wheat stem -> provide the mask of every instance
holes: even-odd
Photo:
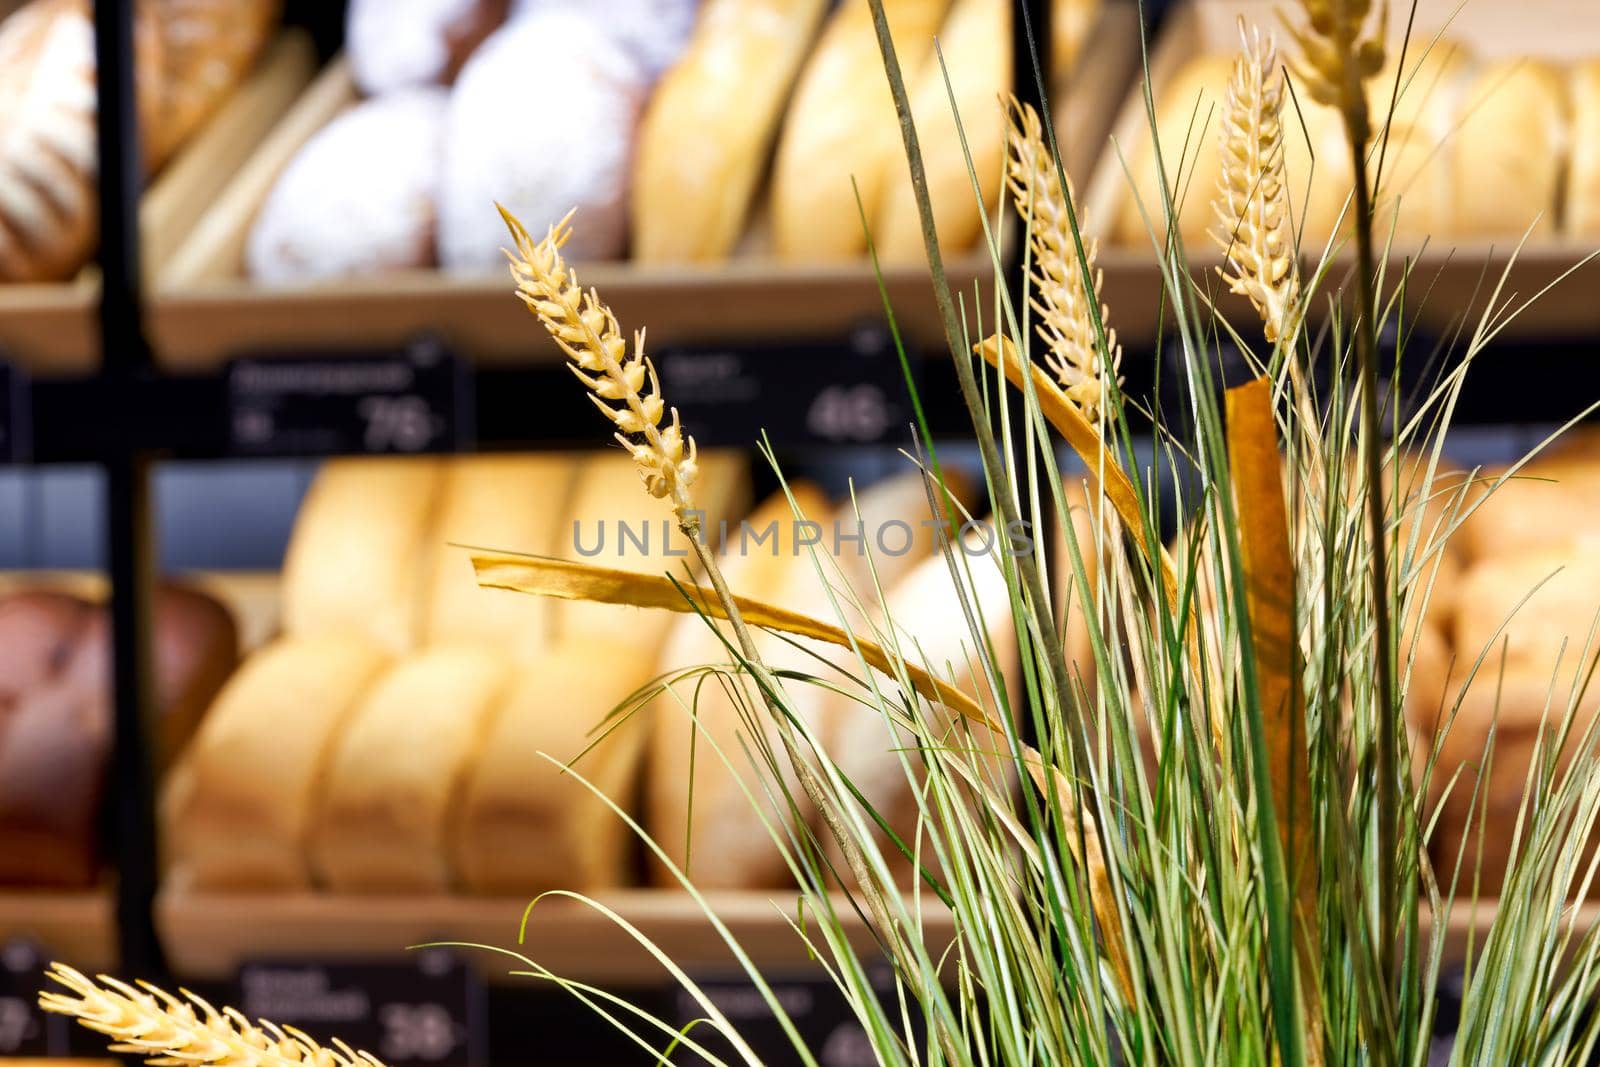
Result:
[[[1065,188],[1043,135],[1041,119],[1032,106],[1020,103],[1014,96],[1010,99],[1007,170],[1006,179],[1016,210],[1027,224],[1032,259],[1033,307],[1041,317],[1037,330],[1046,344],[1045,360],[1068,396],[1092,423],[1104,413],[1108,377],[1118,380],[1121,352],[1114,330],[1106,329],[1107,359],[1102,360],[1092,306],[1098,305],[1102,324],[1110,315],[1100,296],[1103,274],[1095,265],[1099,242],[1091,240],[1083,245],[1085,264],[1079,265],[1069,204],[1077,203],[1070,177],[1065,177]]]
[[[84,1027],[115,1039],[110,1051],[140,1056],[159,1067],[384,1067],[379,1059],[336,1040],[332,1049],[321,1045],[299,1030],[262,1020],[252,1023],[233,1007],[219,1010],[194,993],[181,989],[182,1000],[143,980],[136,987],[102,974],[98,983],[72,968],[54,962],[46,975],[71,992],[40,992],[39,1004],[45,1011],[75,1017]]]

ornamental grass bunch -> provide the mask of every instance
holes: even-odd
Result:
[[[829,583],[835,620],[813,619],[739,595],[703,548],[695,559],[708,585],[559,561],[482,557],[481,583],[539,594],[696,613],[723,634],[728,660],[705,669],[748,676],[756,693],[743,749],[709,753],[749,781],[750,795],[797,884],[794,935],[807,941],[860,1022],[877,1063],[898,1065],[1431,1064],[1448,930],[1456,910],[1473,908],[1476,871],[1460,856],[1435,870],[1426,849],[1440,795],[1455,790],[1478,796],[1477,769],[1438,763],[1439,741],[1413,746],[1408,706],[1419,628],[1440,561],[1462,520],[1520,466],[1497,479],[1441,477],[1441,447],[1465,379],[1505,309],[1491,307],[1458,359],[1405,402],[1379,390],[1375,325],[1397,314],[1409,267],[1378,268],[1366,163],[1387,132],[1369,128],[1366,85],[1383,65],[1386,15],[1364,0],[1303,0],[1290,20],[1296,85],[1341,111],[1355,163],[1352,292],[1333,287],[1335,247],[1302,274],[1282,170],[1288,91],[1266,28],[1246,27],[1224,113],[1197,136],[1219,136],[1225,175],[1214,202],[1225,292],[1209,272],[1190,272],[1175,234],[1178,203],[1167,193],[1152,224],[1186,395],[1176,410],[1141,410],[1124,394],[1092,241],[1084,235],[1049,115],[1013,104],[1006,179],[1024,229],[1027,272],[1020,292],[1004,283],[958,299],[946,280],[904,83],[881,0],[870,1],[917,191],[933,286],[996,520],[1004,529],[1062,530],[1066,551],[985,557],[945,548],[970,690],[910,636],[918,620],[896,620],[859,609],[869,599],[814,556],[818,581]],[[1494,919],[1471,946],[1451,1064],[1584,1064],[1600,1039],[1600,934],[1572,912],[1595,876],[1595,854],[1585,848],[1600,816],[1600,753],[1584,679],[1557,691]],[[598,295],[580,289],[559,251],[572,222],[558,222],[537,242],[510,216],[513,276],[521,295],[636,459],[649,492],[668,500],[692,532],[693,449],[643,356]],[[883,721],[883,744],[899,752],[919,817],[914,834],[896,836],[795,710],[798,687],[849,679],[860,713]],[[759,1063],[736,1026],[689,976],[672,969],[704,1017],[685,1029],[518,956],[623,1031],[651,1063],[690,1051],[710,1063]],[[808,1047],[764,975],[669,856],[634,824],[648,846],[704,909],[793,1043],[793,1061],[815,1066],[822,1052]],[[978,567],[998,567],[1007,587],[1021,683],[1007,684],[971,578]],[[794,635],[835,656],[833,680],[767,669],[752,632]],[[1494,649],[1463,649],[1465,684],[1428,712],[1441,739],[1469,686],[1495,686]],[[931,507],[948,506],[937,444],[922,421],[914,428]],[[1212,347],[1226,337],[1244,351],[1253,380],[1222,390]],[[1061,637],[1071,612],[1088,635],[1089,655],[1069,658]],[[693,688],[661,683],[672,712],[694,717]],[[865,915],[876,938],[870,952],[847,936],[850,916]],[[955,936],[930,940],[927,916],[949,912]],[[1155,467],[1193,472],[1160,494]],[[1005,279],[995,228],[985,230],[997,277]],[[1310,332],[1308,309],[1330,306],[1328,327]]]

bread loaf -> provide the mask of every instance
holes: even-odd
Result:
[[[0,283],[55,281],[71,277],[92,255],[97,233],[94,37],[89,0],[34,0],[0,24]],[[138,94],[137,109],[149,143],[161,140],[154,122],[161,78],[161,39],[143,4],[135,23],[135,60]]]
[[[1380,243],[1390,237],[1419,241],[1448,233],[1455,215],[1450,146],[1460,121],[1463,91],[1473,66],[1468,50],[1454,42],[1440,40],[1417,55],[1408,53],[1400,80],[1399,96],[1391,113],[1388,105],[1395,88],[1395,66],[1399,54],[1390,54],[1390,65],[1367,85],[1375,129],[1386,114],[1390,116],[1382,172],[1376,176],[1375,224]]]
[[[909,88],[912,112],[916,122],[930,198],[941,248],[947,254],[970,249],[981,239],[983,214],[992,210],[1000,193],[1006,128],[1002,97],[1012,86],[1012,0],[956,0],[939,36],[946,70],[935,60],[924,61]],[[896,168],[890,173],[873,226],[873,241],[884,262],[921,262],[925,256],[921,221],[908,171]],[[976,173],[982,196],[973,191],[971,173]],[[951,100],[962,124],[959,131]]]
[[[475,49],[505,20],[509,0],[351,0],[346,11],[345,49],[356,84],[365,94],[376,95],[401,89],[450,83]]]
[[[646,817],[651,836],[680,867],[688,860],[688,874],[699,889],[772,887],[785,881],[786,868],[763,823],[763,816],[740,783],[762,798],[745,751],[758,752],[760,738],[776,743],[769,715],[756,689],[744,677],[691,677],[675,685],[675,694],[658,699],[652,739]],[[788,501],[780,492],[762,504],[730,538],[719,564],[733,592],[804,611],[795,598],[819,595],[810,555],[798,542],[817,536],[834,511],[820,491],[804,482],[789,486],[804,520],[818,524],[817,528],[800,527]],[[676,619],[660,659],[660,672],[680,672],[711,664],[730,665],[733,660],[722,640],[697,615]],[[829,695],[817,687],[793,682],[785,687],[796,716],[818,730],[829,705]],[[759,654],[773,667],[794,663],[799,652],[770,634],[756,637]],[[776,754],[780,778],[792,790],[807,820],[811,817],[784,754]],[[655,880],[672,886],[677,883],[658,866]],[[815,672],[820,664],[804,656],[804,669]],[[741,709],[753,709],[754,722],[747,722]],[[786,813],[767,812],[764,816],[786,818]],[[737,687],[742,704],[729,693]]]
[[[617,452],[583,459],[576,474],[575,492],[568,503],[553,554],[597,565],[657,575],[698,573],[696,561],[667,504],[650,496],[642,485],[638,467],[627,454]],[[553,602],[558,635],[566,641],[608,640],[620,631],[628,633],[630,646],[649,661],[654,659],[674,618],[669,613],[571,601]],[[748,464],[742,453],[708,450],[699,454],[700,473],[693,486],[693,497],[702,514],[704,540],[714,547],[721,524],[742,515],[748,500]]]
[[[1068,526],[1054,521],[1055,550],[1050,562],[1056,595],[1056,620],[1071,677],[1088,692],[1093,692],[1097,670],[1088,618],[1099,611],[1092,597],[1086,600],[1077,586],[1071,547],[1067,536]],[[1062,479],[1068,521],[1088,588],[1097,591],[1101,562],[1100,546],[1116,545],[1120,524],[1108,499],[1089,496],[1080,474],[1066,474]]]
[[[662,79],[643,119],[633,183],[634,258],[645,262],[716,261],[726,258],[739,238],[794,80],[826,7],[825,0],[707,0],[685,55]]]
[[[344,112],[308,140],[284,168],[252,224],[246,247],[246,263],[252,279],[269,284],[284,284],[427,267],[435,262],[436,204],[440,186],[440,162],[449,94],[441,88],[419,88],[365,101]]]
[[[331,750],[326,779],[312,834],[312,860],[323,881],[334,889],[348,891],[443,890],[453,883],[447,836],[466,770],[478,755],[508,674],[506,662],[489,652],[468,646],[432,648],[401,661],[371,688]]]
[[[845,0],[833,13],[801,75],[786,116],[773,167],[771,198],[774,248],[780,258],[807,261],[847,259],[863,254],[866,240],[856,198],[871,218],[886,181],[906,180],[898,118],[882,66],[871,6],[866,0]],[[892,0],[884,5],[902,68],[915,71],[923,64],[950,0]]]
[[[1488,494],[1462,522],[1458,537],[1469,560],[1521,555],[1541,549],[1570,545],[1593,546],[1600,536],[1594,529],[1592,517],[1600,506],[1600,466],[1580,457],[1555,457],[1536,459],[1490,492],[1490,488],[1505,472],[1497,468],[1479,473],[1481,489],[1473,495]]]
[[[218,696],[189,752],[164,789],[161,806],[163,837],[172,855],[172,884],[185,887],[236,889],[310,887],[312,878],[306,850],[315,802],[324,790],[329,757],[341,730],[364,693],[390,660],[380,643],[360,632],[345,631],[282,639],[248,659]]]
[[[1567,176],[1565,195],[1564,228],[1573,237],[1600,235],[1600,58],[1576,62],[1571,69],[1569,85],[1571,116],[1570,147],[1570,165]]]
[[[574,260],[620,257],[626,245],[626,199],[635,124],[645,91],[644,71],[592,19],[570,11],[542,10],[511,22],[497,31],[468,61],[452,95],[446,129],[440,211],[440,252],[442,264],[451,271],[482,274],[504,270],[505,227],[494,208],[498,201],[539,234],[575,207],[581,219],[563,253]],[[551,106],[537,107],[537,121],[530,121],[530,101],[543,86]]]
[[[828,547],[844,558],[853,560],[853,568],[869,577],[858,592],[868,604],[875,603],[927,557],[938,552],[955,536],[976,502],[971,482],[958,470],[948,466],[943,469],[945,489],[952,507],[953,525],[942,501],[938,513],[932,509],[927,481],[919,469],[888,477],[843,499],[838,505]]]
[[[90,605],[80,598],[46,590],[35,590],[8,594],[0,598],[0,744],[4,741],[4,723],[11,705],[29,691],[43,684],[62,670],[83,631],[91,613]]]
[[[148,157],[158,167],[212,116],[252,67],[266,45],[280,13],[281,0],[146,0],[160,33],[162,62],[159,117],[152,130]]]
[[[470,644],[497,651],[512,660],[525,661],[541,658],[553,634],[556,602],[511,591],[479,587],[470,562],[471,548],[551,556],[566,555],[561,522],[573,485],[574,465],[569,457],[553,455],[483,455],[452,460],[445,475],[436,537],[439,544],[428,585],[425,637],[430,644]]]
[[[1571,547],[1530,551],[1476,562],[1461,579],[1453,637],[1457,657],[1467,665],[1488,649],[1487,664],[1498,665],[1503,648],[1509,661],[1550,682],[1559,668],[1562,691],[1580,669],[1584,648],[1600,604],[1600,559],[1591,551]],[[1503,709],[1502,714],[1524,714],[1536,718],[1540,709]]]
[[[415,645],[421,630],[422,583],[430,569],[438,545],[434,508],[444,472],[439,461],[421,458],[330,460],[323,465],[297,516],[284,564],[284,621],[286,632],[296,636],[348,629],[365,631],[396,654]]]
[[[111,748],[112,660],[108,612],[103,607],[89,616],[60,671],[23,695],[0,742],[0,883],[83,887],[98,877],[100,817]],[[153,759],[158,773],[187,740],[200,713],[230,671],[235,653],[233,626],[225,611],[207,596],[169,586],[158,590],[153,615],[153,663],[158,716]]]
[[[907,663],[924,669],[976,699],[998,721],[1001,703],[983,659],[991,649],[993,677],[1004,682],[1008,701],[1018,701],[1017,650],[1008,589],[997,553],[1003,546],[992,528],[970,529],[958,552],[960,592],[944,555],[929,556],[888,591],[886,613],[899,653]],[[839,769],[907,848],[916,850],[920,808],[918,793],[925,779],[925,761],[918,744],[929,744],[970,755],[984,782],[1002,791],[1013,781],[1004,738],[945,709],[917,701],[927,732],[924,742],[904,726],[888,723],[876,708],[855,701],[837,706],[826,731],[826,749]],[[916,869],[884,834],[877,833],[878,847],[902,887],[915,881]],[[825,841],[836,870],[847,871],[837,843],[830,838]],[[879,678],[888,706],[899,706],[892,679]],[[921,847],[921,865],[931,870],[938,866],[925,841]],[[971,625],[981,626],[988,648],[971,630],[963,603],[973,612]]]
[[[607,719],[653,672],[653,661],[630,653],[619,656],[615,642],[590,641],[552,646],[542,658],[517,668],[506,696],[495,711],[487,742],[467,772],[452,837],[460,877],[470,890],[486,893],[527,894],[554,888],[588,890],[625,885],[631,833],[621,819],[581,782],[545,757],[565,762],[579,758],[572,769],[624,810],[632,809],[647,724],[634,718]]]
[[[1074,70],[1081,52],[1102,11],[1103,0],[1052,0],[1052,66],[1057,83]]]
[[[543,8],[563,7],[586,13],[600,20],[605,30],[628,51],[652,80],[658,77],[679,58],[694,27],[699,0],[610,0],[600,8],[584,0],[512,0],[512,17]]]
[[[1568,135],[1565,88],[1557,68],[1531,59],[1484,64],[1471,78],[1466,87],[1459,125],[1450,138],[1450,167],[1453,184],[1453,237],[1519,238],[1532,227],[1534,236],[1549,236],[1555,231],[1558,196],[1565,166]]]

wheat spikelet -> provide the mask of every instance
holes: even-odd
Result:
[[[1299,297],[1299,284],[1284,167],[1282,116],[1285,87],[1272,34],[1249,30],[1240,18],[1241,53],[1235,59],[1219,134],[1222,166],[1218,195],[1212,202],[1219,226],[1211,234],[1227,256],[1227,265],[1218,270],[1232,292],[1248,297],[1262,317],[1267,339],[1275,343],[1290,338]]]
[[[1109,313],[1100,300],[1101,273],[1095,266],[1097,242],[1085,239],[1083,250],[1095,292],[1087,293],[1067,205],[1074,195],[1069,177],[1064,194],[1055,161],[1044,140],[1040,118],[1033,108],[1011,98],[1007,184],[1019,215],[1028,223],[1033,263],[1033,306],[1040,317],[1039,334],[1047,343],[1046,361],[1070,398],[1092,423],[1103,413],[1107,384],[1091,307],[1098,303],[1102,325]],[[1105,328],[1111,376],[1117,376],[1121,355],[1114,330]]]
[[[182,1000],[144,981],[137,988],[107,976],[100,976],[100,984],[64,964],[54,963],[47,975],[72,993],[42,992],[38,1002],[43,1010],[77,1018],[83,1026],[117,1040],[110,1050],[142,1056],[159,1067],[384,1067],[378,1059],[336,1040],[334,1049],[322,1046],[301,1031],[262,1020],[255,1025],[233,1008],[218,1010],[194,993],[182,989]]]
[[[560,251],[571,233],[572,211],[549,228],[543,240],[535,243],[521,223],[503,207],[498,208],[513,236],[518,250],[507,253],[519,295],[570,359],[569,368],[591,393],[590,400],[617,428],[616,439],[630,451],[652,496],[670,500],[681,523],[690,522],[695,508],[689,490],[697,473],[697,451],[694,439],[684,436],[676,409],[671,409],[669,425],[661,426],[665,410],[654,365],[645,354],[645,331],[636,332],[631,355],[615,316],[593,289],[584,292],[575,273],[564,261]]]
[[[1363,147],[1370,138],[1371,132],[1364,82],[1378,73],[1384,62],[1383,32],[1388,20],[1388,4],[1385,0],[1372,35],[1363,39],[1364,25],[1372,8],[1371,0],[1299,0],[1309,22],[1306,30],[1285,21],[1300,47],[1303,56],[1297,71],[1313,101],[1338,109],[1343,114],[1353,140]]]

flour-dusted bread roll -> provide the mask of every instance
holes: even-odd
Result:
[[[946,254],[969,250],[982,238],[982,216],[993,209],[1001,189],[1000,175],[1005,153],[1006,121],[1001,97],[1012,88],[1012,3],[1008,0],[956,0],[939,35],[946,70],[936,60],[925,60],[908,88],[918,132],[929,193],[941,248]],[[881,258],[889,262],[921,262],[925,253],[920,216],[904,161],[890,172],[873,226],[873,240]],[[971,173],[976,173],[982,196],[972,188]],[[961,126],[952,110],[952,96]]]
[[[161,806],[163,838],[172,858],[172,883],[185,887],[236,889],[309,887],[312,883],[306,848],[316,800],[323,790],[326,770],[336,739],[365,692],[390,662],[388,651],[366,634],[349,631],[321,633],[311,638],[283,638],[249,658],[215,700],[193,745],[165,786]]]
[[[825,0],[707,0],[686,53],[659,83],[643,120],[633,181],[634,258],[647,262],[718,261],[729,255],[740,236],[793,84],[826,7]]]
[[[686,537],[679,530],[670,505],[647,494],[633,459],[621,451],[584,458],[576,473],[576,488],[566,508],[554,554],[594,565],[682,579],[699,569]],[[555,601],[557,634],[564,640],[608,640],[621,631],[628,634],[630,647],[653,661],[674,618],[665,612],[571,601]],[[742,452],[707,450],[699,454],[700,473],[691,490],[702,517],[705,543],[715,546],[721,526],[742,516],[749,499],[748,462]]]
[[[153,130],[149,156],[155,165],[168,158],[211,117],[249,71],[270,38],[281,9],[281,0],[145,0],[162,40],[162,73],[159,105],[160,117]]]
[[[323,881],[333,889],[355,891],[441,890],[454,882],[447,840],[465,771],[481,751],[494,709],[509,675],[506,661],[492,653],[468,646],[432,648],[399,662],[370,689],[334,746],[312,836],[312,860]]]
[[[447,89],[418,88],[364,101],[340,115],[305,143],[282,171],[252,225],[245,251],[251,277],[266,284],[284,284],[427,267],[434,262],[442,145],[449,100]]]
[[[847,0],[834,11],[800,77],[783,126],[772,172],[771,203],[774,247],[780,258],[805,261],[846,259],[863,255],[866,241],[856,197],[871,218],[887,180],[903,180],[905,170],[899,122],[882,65],[871,7],[867,0]],[[900,62],[906,70],[919,70],[949,5],[949,0],[890,0],[885,5]]]
[[[600,28],[599,20],[570,11],[540,10],[507,24],[490,37],[466,64],[452,94],[445,138],[440,214],[440,257],[446,269],[466,273],[503,272],[507,233],[494,204],[501,203],[538,234],[575,207],[580,217],[564,253],[573,260],[619,257],[627,241],[626,203],[635,127],[647,84],[641,67]],[[549,106],[529,105],[541,92],[549,95]]]
[[[298,513],[284,563],[284,627],[289,634],[311,636],[321,632],[355,629],[369,634],[395,653],[414,647],[420,635],[423,585],[437,550],[436,507],[444,473],[443,463],[430,458],[398,458],[333,460],[324,463]]]
[[[472,644],[498,651],[513,660],[526,661],[541,657],[553,634],[556,602],[507,590],[481,588],[470,563],[471,547],[547,556],[566,555],[562,521],[573,486],[575,466],[570,457],[551,455],[483,455],[450,460],[444,479],[436,537],[438,543],[427,598],[425,640],[432,644]]]
[[[1005,687],[1007,701],[1020,699],[1016,674],[1017,650],[1008,591],[999,555],[1004,545],[991,527],[969,529],[957,551],[958,578],[952,576],[949,561],[942,553],[925,558],[888,591],[885,611],[900,657],[977,699],[998,722],[1001,703],[987,671]],[[826,731],[826,749],[839,769],[909,849],[915,847],[920,809],[916,794],[926,776],[915,733],[903,727],[887,723],[874,707],[853,701],[837,705]],[[1005,757],[1005,738],[924,700],[917,705],[934,737],[931,744],[972,754],[986,783],[1003,791],[1014,781]],[[879,848],[902,886],[913,883],[916,871],[885,834],[877,834]],[[837,870],[845,871],[843,855],[830,837],[825,843]],[[878,683],[892,704],[898,704],[893,680],[880,676]],[[937,867],[926,841],[922,847],[922,866]],[[970,621],[963,611],[963,599],[974,615]],[[991,648],[995,656],[986,668],[984,658]]]
[[[551,889],[595,890],[625,884],[632,834],[619,816],[576,777],[549,760],[574,761],[573,770],[625,811],[632,811],[647,723],[631,718],[610,725],[606,718],[653,675],[653,661],[620,649],[616,642],[586,641],[553,645],[541,659],[517,668],[506,695],[495,710],[486,743],[468,771],[451,835],[458,870],[465,887],[481,893],[526,894]]]
[[[505,20],[509,0],[351,0],[346,11],[346,51],[357,86],[366,94],[376,95],[406,88],[450,83],[475,49]]]
[[[753,685],[745,678],[694,678],[679,682],[655,704],[646,816],[651,835],[680,868],[688,855],[690,878],[699,889],[772,887],[785,882],[787,869],[762,820],[784,817],[787,812],[759,811],[745,791],[764,797],[745,752],[758,752],[760,739],[779,744],[769,715]],[[821,595],[810,555],[799,543],[820,536],[835,510],[816,487],[794,482],[790,488],[803,519],[797,519],[781,492],[768,499],[733,533],[718,563],[733,592],[800,610],[814,610]],[[724,644],[698,616],[685,616],[675,621],[658,664],[658,672],[679,672],[715,664],[726,670],[733,660]],[[816,686],[792,682],[785,687],[796,716],[818,731],[828,714],[832,695]],[[817,674],[822,665],[776,636],[757,635],[757,650],[769,667],[796,666]],[[777,753],[779,775],[795,796],[806,821],[812,817],[785,755]],[[662,884],[677,885],[668,873],[657,866],[653,876]],[[729,694],[732,686],[743,692],[742,704]],[[746,720],[744,711],[754,708],[754,722]]]
[[[1600,58],[1573,63],[1568,87],[1571,111],[1570,144],[1571,157],[1566,184],[1564,227],[1572,236],[1592,236],[1600,233]]]
[[[586,0],[512,0],[512,17],[541,9],[566,8],[585,12],[599,19],[608,33],[627,49],[651,79],[657,78],[679,58],[693,30],[700,0],[609,0],[603,5],[595,5]]]
[[[1472,75],[1464,91],[1460,122],[1450,141],[1450,168],[1453,185],[1452,236],[1516,239],[1531,229],[1538,236],[1554,234],[1559,193],[1567,156],[1568,126],[1565,87],[1558,68],[1529,58],[1485,64]]]
[[[89,0],[35,0],[0,24],[0,282],[61,281],[76,272],[92,254],[97,234],[95,101],[96,97],[93,30]],[[148,140],[160,140],[154,123],[161,76],[161,41],[145,6],[141,6],[135,32],[138,110]]]

